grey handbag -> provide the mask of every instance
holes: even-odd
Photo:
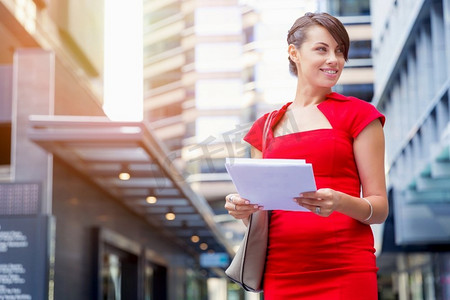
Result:
[[[250,216],[246,232],[238,250],[231,263],[225,272],[230,279],[240,285],[244,290],[254,292],[262,292],[264,271],[267,251],[268,236],[270,213],[266,210],[262,210],[254,213]],[[272,111],[268,116],[263,129],[262,142],[262,149],[264,153],[266,146],[266,141],[272,119],[276,111]]]
[[[238,251],[237,252],[230,265],[225,272],[230,279],[238,284],[247,291],[256,292],[261,292],[266,256],[268,236],[269,216],[266,210],[253,213],[250,217],[247,229]]]

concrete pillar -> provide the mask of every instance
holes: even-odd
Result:
[[[227,300],[227,282],[225,278],[209,278],[207,281],[208,295],[208,299],[223,300]]]
[[[399,296],[399,300],[410,300],[409,285],[409,279],[408,268],[407,255],[402,253],[397,256],[398,283]]]
[[[447,73],[450,68],[450,0],[444,0],[442,1],[443,5],[443,19],[445,31],[444,33],[445,35],[445,39],[447,59]]]
[[[51,215],[52,191],[52,177],[53,157],[41,148],[29,140],[27,136],[28,121],[30,115],[52,115],[54,111],[55,77],[55,58],[53,53],[40,49],[20,49],[14,55],[13,70],[12,115],[12,138],[11,155],[12,159],[11,164],[12,181],[19,183],[39,183],[41,192],[41,202],[40,213],[48,215]]]
[[[11,122],[12,104],[11,99],[11,89],[12,65],[0,65],[0,119],[0,123]]]

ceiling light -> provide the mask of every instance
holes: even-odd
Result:
[[[207,243],[201,243],[199,246],[201,250],[207,250],[208,248],[208,247]]]
[[[155,204],[157,202],[157,198],[153,196],[150,196],[146,197],[146,202],[150,204]]]
[[[170,221],[174,220],[176,217],[175,213],[173,212],[172,208],[169,208],[169,211],[165,214],[165,218]]]
[[[125,180],[123,181],[129,180],[131,176],[130,175],[129,173],[125,172],[121,172],[119,175],[119,179],[121,180]]]
[[[131,177],[130,172],[129,174],[129,169],[124,165],[121,169],[121,170],[118,176],[120,180],[121,180],[125,181],[130,179]]]
[[[171,221],[175,219],[176,217],[176,215],[172,212],[167,212],[165,216],[167,220]]]
[[[195,234],[191,236],[191,241],[194,243],[198,243],[200,240],[199,236]]]

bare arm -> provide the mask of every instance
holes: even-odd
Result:
[[[385,155],[385,148],[384,135],[381,124],[378,119],[370,123],[357,137],[354,142],[354,154],[362,186],[363,196],[373,205],[373,214],[368,223],[373,224],[381,223],[385,221],[388,215],[388,202],[386,190],[386,184],[384,163]],[[362,203],[358,201],[359,206],[363,206],[362,209],[351,209],[351,204],[347,206],[348,214],[360,220],[367,218],[367,203]]]

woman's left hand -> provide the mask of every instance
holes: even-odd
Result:
[[[295,202],[316,214],[324,217],[328,217],[332,212],[337,210],[339,204],[341,193],[332,189],[327,188],[323,188],[313,192],[305,192],[294,198]]]

